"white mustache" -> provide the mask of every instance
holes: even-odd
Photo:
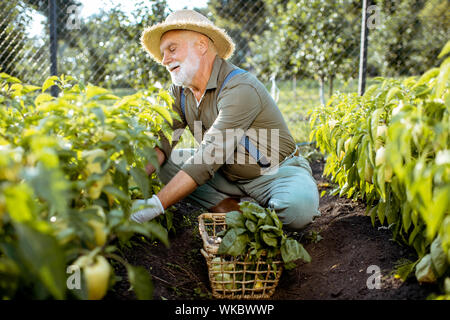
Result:
[[[166,68],[170,73],[172,69],[176,67],[179,67],[181,64],[178,62],[172,62],[174,63],[170,63]]]

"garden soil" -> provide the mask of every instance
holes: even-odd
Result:
[[[396,266],[406,258],[414,262],[417,258],[412,249],[393,240],[391,231],[384,226],[378,225],[373,226],[363,203],[327,194],[320,198],[321,216],[303,230],[292,235],[301,242],[309,253],[312,259],[309,264],[298,260],[296,268],[284,271],[272,300],[373,300],[377,299],[390,300],[423,300],[438,289],[432,285],[420,285],[412,275],[405,281],[394,277]],[[183,201],[174,206],[174,224],[176,232],[170,232],[170,248],[158,242],[152,242],[142,237],[134,237],[131,246],[123,248],[121,254],[131,264],[145,267],[152,276],[154,300],[201,300],[212,299],[206,262],[200,251],[202,243],[198,230],[198,215],[206,211],[195,204],[187,201]],[[132,300],[137,299],[130,287],[124,267],[116,266],[116,275],[120,277],[105,299],[110,300]],[[322,176],[324,160],[313,160],[311,166],[320,191],[329,189],[330,183]],[[374,271],[381,270],[381,276],[378,283]]]

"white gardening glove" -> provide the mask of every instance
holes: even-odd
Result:
[[[136,222],[141,223],[151,220],[164,213],[164,208],[161,203],[159,199],[156,195],[153,195],[152,198],[145,200],[134,200],[132,207],[132,214],[130,217],[130,219]],[[145,207],[145,208],[140,210],[138,209]]]

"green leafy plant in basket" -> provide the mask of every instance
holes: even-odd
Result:
[[[282,260],[285,269],[291,269],[296,266],[295,261],[301,259],[306,262],[311,262],[311,257],[302,245],[297,241],[287,236],[282,228],[282,224],[275,212],[269,209],[264,208],[253,202],[244,201],[240,203],[240,211],[233,211],[226,214],[225,220],[227,228],[216,235],[218,237],[222,237],[217,253],[220,255],[227,255],[235,257],[235,269],[242,269],[243,265],[238,260],[257,261],[263,256],[267,264],[258,264],[259,272],[270,265],[275,275],[277,268],[274,260]],[[236,279],[245,282],[251,280],[254,287],[258,287],[260,284],[257,271],[253,275],[251,270],[256,268],[256,264],[246,268],[250,273],[245,274],[245,279]],[[235,276],[242,277],[243,273],[239,273]],[[253,279],[249,279],[252,275]]]

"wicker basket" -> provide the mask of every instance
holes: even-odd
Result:
[[[212,290],[213,297],[221,299],[267,299],[272,296],[279,281],[283,268],[283,262],[280,260],[272,260],[269,264],[265,259],[264,253],[257,261],[250,260],[248,256],[240,256],[236,257],[229,255],[218,255],[217,252],[220,243],[215,242],[216,234],[225,229],[226,229],[225,217],[226,213],[204,213],[199,216],[199,229],[203,242],[203,249],[200,251],[205,258],[208,266],[208,272]]]

